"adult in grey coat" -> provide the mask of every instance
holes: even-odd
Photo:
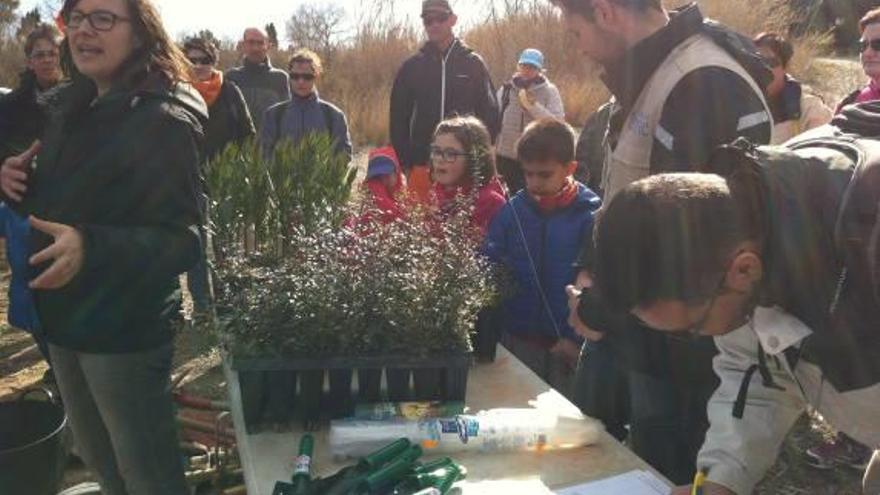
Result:
[[[327,133],[333,136],[337,152],[346,154],[350,159],[352,155],[352,146],[346,116],[338,107],[320,98],[315,84],[322,73],[322,64],[319,56],[310,50],[302,49],[294,53],[289,62],[289,73],[292,98],[269,108],[263,116],[263,126],[258,134],[263,153],[268,156],[282,139],[290,139],[295,145],[306,135],[312,133]]]
[[[246,102],[256,128],[259,132],[262,126],[262,117],[267,109],[275,104],[290,99],[290,91],[287,74],[282,70],[273,67],[268,55],[271,44],[265,32],[259,28],[249,28],[244,31],[243,39],[240,43],[240,48],[244,56],[241,66],[229,70],[226,74],[226,79],[233,82],[240,90]]]

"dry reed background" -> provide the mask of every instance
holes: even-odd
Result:
[[[356,142],[362,145],[383,143],[388,140],[388,111],[390,90],[396,70],[404,60],[418,49],[422,42],[422,33],[410,20],[395,18],[394,0],[372,0],[362,17],[354,22],[353,33],[324,50],[326,73],[320,84],[322,95],[345,110]],[[547,0],[477,0],[484,3],[482,20],[458,27],[459,35],[484,57],[497,87],[511,76],[518,52],[527,47],[537,47],[545,53],[549,77],[560,88],[569,122],[578,127],[607,97],[607,91],[598,79],[598,70],[577,53],[568,39],[557,11]],[[749,35],[766,30],[786,32],[796,17],[784,0],[698,0],[705,14]],[[822,35],[811,34],[795,40],[796,52],[792,72],[808,81],[818,82],[818,89],[826,91],[828,100],[834,102],[845,89],[826,89],[828,81],[812,66],[816,56],[826,51]],[[23,63],[18,42],[0,38],[0,85],[12,86]],[[233,43],[225,42],[219,66],[226,68],[236,65],[239,58]],[[272,51],[272,59],[276,66],[284,67],[290,53],[289,49]],[[671,0],[664,3],[671,8],[686,4],[686,0]]]
[[[511,2],[501,9],[486,7],[485,21],[460,28],[459,35],[486,60],[496,86],[508,79],[514,69],[517,55],[525,47],[541,48],[546,57],[549,77],[560,88],[569,122],[578,127],[609,96],[598,78],[598,70],[577,53],[567,36],[557,10],[545,1]],[[396,70],[405,59],[417,50],[422,42],[421,32],[389,16],[380,17],[361,24],[351,39],[332,48],[330,53],[321,54],[327,57],[327,72],[321,83],[322,96],[340,105],[347,113],[355,141],[361,144],[385,143],[388,138],[388,110],[390,90]],[[705,14],[749,35],[768,30],[786,32],[796,15],[781,0],[699,0],[700,5]],[[825,50],[825,37],[811,34],[794,40],[797,52],[791,68],[794,74],[809,81],[817,79],[812,61]],[[283,66],[288,52],[280,51],[272,55],[278,66]],[[227,52],[225,60],[231,64],[235,58],[235,53]],[[667,6],[674,7],[687,3],[683,1],[669,1]],[[834,101],[840,95],[830,94],[828,100]]]

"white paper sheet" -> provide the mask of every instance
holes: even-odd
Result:
[[[620,494],[633,495],[669,495],[671,488],[649,471],[635,470],[620,475],[567,488],[557,491],[556,495],[616,495]]]

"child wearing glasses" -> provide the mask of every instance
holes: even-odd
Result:
[[[322,73],[323,65],[318,55],[308,49],[300,49],[293,54],[288,65],[288,70],[292,95],[290,100],[276,104],[268,109],[263,116],[259,137],[263,153],[267,155],[273,152],[276,145],[284,139],[289,139],[295,146],[306,134],[317,133],[328,133],[334,139],[336,151],[352,157],[352,148],[346,116],[338,107],[320,98],[316,85]]]
[[[565,287],[573,283],[577,274],[574,265],[584,238],[592,232],[594,215],[602,203],[597,195],[572,177],[578,165],[575,159],[575,135],[569,124],[554,118],[545,118],[529,124],[517,145],[517,156],[523,171],[525,187],[512,197],[490,225],[486,241],[486,251],[491,260],[510,269],[516,284],[516,292],[504,302],[502,308],[503,342],[507,348],[549,384],[565,395],[571,395],[574,372],[583,340],[567,322],[568,312]]]
[[[489,131],[481,121],[474,116],[452,118],[442,121],[436,128],[430,150],[433,180],[432,201],[441,217],[448,216],[463,207],[472,208],[471,222],[484,236],[487,231],[489,224],[505,203],[505,191],[497,176]]]

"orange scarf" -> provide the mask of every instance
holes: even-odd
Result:
[[[212,106],[219,96],[220,94],[223,82],[223,76],[220,71],[214,70],[211,78],[205,81],[199,81],[194,83],[194,86],[202,96],[208,106]]]

